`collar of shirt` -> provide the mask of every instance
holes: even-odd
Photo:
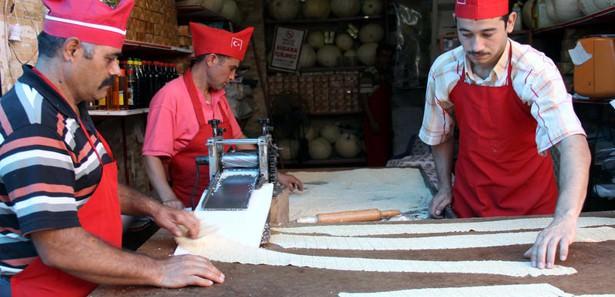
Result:
[[[199,100],[206,106],[215,106],[223,95],[224,95],[224,89],[217,90],[211,89],[209,89],[209,95],[211,99],[211,102],[207,103],[207,101],[205,101],[205,96],[201,90],[198,91]]]
[[[22,65],[23,75],[17,80],[22,83],[26,84],[35,89],[41,94],[41,96],[57,109],[61,113],[67,117],[76,119],[77,115],[61,94],[59,94],[56,87],[52,85],[50,81],[41,73],[32,66],[28,65]],[[88,112],[87,107],[85,102],[82,102],[77,105],[82,120],[89,131],[95,131],[95,127]]]
[[[501,80],[506,78],[509,60],[509,51],[511,46],[511,42],[512,41],[508,40],[503,53],[498,61],[488,76],[484,79],[479,76],[473,72],[469,59],[466,59],[466,55],[465,51],[462,51],[462,57],[458,57],[463,62],[467,80],[477,85],[492,85]]]

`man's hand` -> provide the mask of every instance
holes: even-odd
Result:
[[[282,173],[278,173],[278,179],[281,184],[290,189],[291,192],[298,191],[303,191],[303,184],[299,179],[292,175],[287,175]]]
[[[197,286],[209,287],[216,283],[223,283],[225,278],[224,274],[220,271],[207,259],[203,257],[192,255],[183,255],[181,256],[174,256],[161,261],[160,279],[157,282],[159,287],[172,288],[179,288],[192,285]]]
[[[447,206],[451,204],[452,200],[452,193],[450,189],[441,189],[432,199],[430,206],[429,212],[431,217],[440,219],[444,217],[443,215],[443,211]]]
[[[193,213],[187,211],[175,209],[167,206],[160,206],[154,213],[152,217],[157,225],[162,228],[166,229],[176,237],[181,236],[192,238],[197,238],[199,234],[199,229],[200,225],[199,221]],[[183,226],[185,230],[184,230],[179,226]]]
[[[162,204],[165,206],[175,209],[182,210],[184,209],[184,205],[183,204],[180,200],[173,198],[171,199],[170,199],[162,201]]]
[[[575,216],[574,218],[554,219],[552,223],[538,234],[537,238],[534,244],[529,250],[525,252],[524,256],[532,259],[531,260],[532,266],[542,269],[545,268],[553,268],[556,256],[559,248],[559,260],[564,261],[567,259],[569,251],[569,245],[573,243],[576,235],[577,218]]]

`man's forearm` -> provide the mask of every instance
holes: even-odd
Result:
[[[586,139],[583,135],[572,135],[561,141],[557,146],[560,153],[559,194],[555,215],[555,219],[561,219],[569,217],[577,217],[580,213],[586,196],[589,176],[589,168],[591,160],[591,156]]]
[[[160,267],[156,260],[143,255],[123,251],[109,245],[86,232],[81,227],[71,228],[44,231],[33,233],[32,237],[40,257],[46,265],[59,269],[82,279],[99,284],[109,284],[120,285],[124,284],[143,285],[157,285]],[[66,247],[71,247],[70,253],[66,253]]]
[[[433,155],[439,180],[439,190],[446,189],[450,189],[452,186],[451,178],[453,158],[453,137],[449,137],[446,141],[440,144],[432,146],[432,151]]]
[[[129,187],[119,183],[118,188],[120,203],[120,207],[123,214],[137,216],[153,216],[156,210],[161,207],[161,204],[153,199]]]
[[[145,166],[147,174],[151,184],[156,192],[158,196],[163,202],[168,200],[177,199],[171,188],[167,179],[166,169],[165,171],[164,165],[160,157],[154,156],[144,156]]]

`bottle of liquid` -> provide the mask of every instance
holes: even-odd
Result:
[[[119,95],[120,89],[120,77],[116,74],[113,78],[112,95],[111,106],[110,110],[118,110],[120,106],[120,99]]]
[[[139,59],[134,59],[135,71],[135,86],[133,98],[134,104],[136,108],[142,108],[143,106],[142,102],[145,95],[143,88],[144,83],[145,79],[143,70],[142,61]]]
[[[135,68],[134,62],[132,59],[128,59],[126,71],[127,71],[127,87],[125,96],[126,98],[126,104],[128,109],[131,109],[135,107],[134,99],[135,93],[135,83],[136,85],[135,79],[136,81]]]

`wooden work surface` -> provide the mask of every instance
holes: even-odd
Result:
[[[101,286],[90,295],[96,297],[155,296],[273,296],[277,297],[290,296],[336,296],[340,292],[367,292],[399,290],[419,288],[474,286],[515,284],[548,283],[570,294],[598,294],[615,293],[615,240],[599,243],[574,243],[568,260],[562,264],[576,269],[579,273],[567,276],[514,277],[480,274],[405,273],[353,272],[284,266],[248,265],[213,262],[226,276],[226,283],[208,288],[193,287],[178,289],[164,289],[148,287],[139,287]],[[521,255],[528,249],[530,245],[517,245],[504,247],[433,251],[354,251],[290,250],[290,252],[317,255],[426,260],[494,260],[527,261]],[[161,230],[140,248],[139,252],[158,257],[163,257],[172,254],[176,246],[172,237],[168,232]],[[615,212],[584,213],[585,216],[615,217]],[[459,222],[481,221],[485,219],[464,219]],[[427,220],[414,223],[433,223],[439,221]],[[268,247],[277,250],[282,250],[277,247]]]

